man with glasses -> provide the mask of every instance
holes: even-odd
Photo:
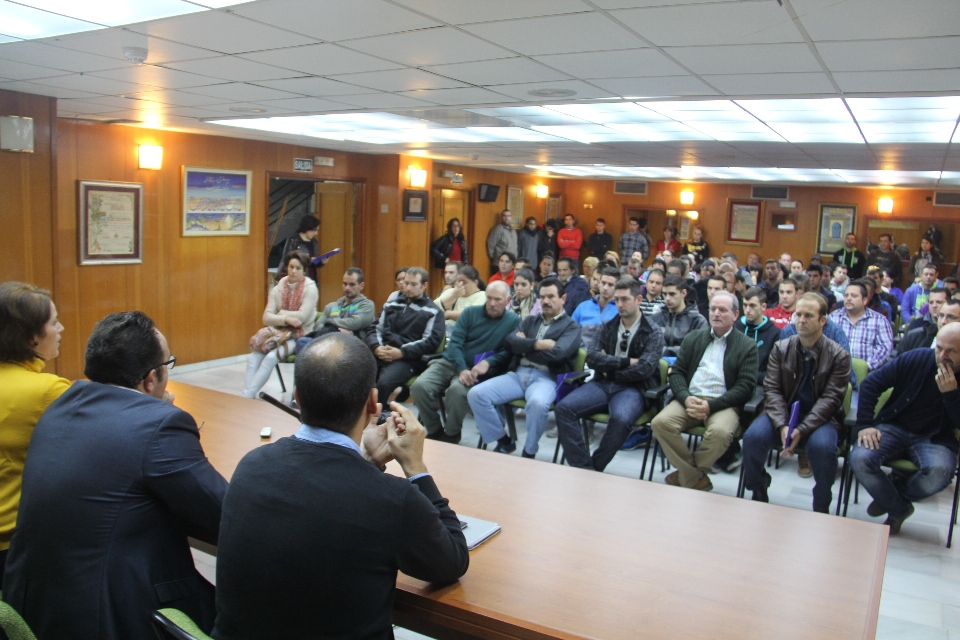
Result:
[[[897,357],[911,350],[925,348],[930,348],[934,346],[934,340],[939,330],[948,324],[960,321],[960,300],[950,299],[939,303],[935,323],[929,322],[908,332],[901,340],[897,346],[894,357]],[[933,292],[931,294],[931,308],[935,304]]]
[[[91,382],[78,381],[48,408],[35,427],[25,467],[18,519],[6,566],[3,599],[21,613],[38,637],[124,639],[153,637],[152,613],[159,608],[174,607],[186,613],[205,631],[212,628],[215,614],[214,589],[195,569],[187,535],[216,545],[227,482],[206,460],[195,419],[172,404],[173,397],[166,392],[169,370],[175,363],[164,337],[140,311],[110,314],[95,326],[86,347],[85,375]]]

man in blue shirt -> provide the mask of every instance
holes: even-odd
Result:
[[[901,307],[901,316],[904,323],[908,323],[911,319],[928,301],[930,291],[935,287],[941,286],[941,283],[937,280],[938,268],[934,265],[928,265],[921,270],[920,282],[912,285],[904,292],[903,303]]]
[[[599,293],[578,305],[571,317],[581,328],[581,341],[584,348],[589,349],[602,324],[617,315],[617,307],[613,300],[615,286],[620,277],[619,270],[614,267],[604,267],[600,272],[600,286]]]
[[[960,367],[960,322],[944,325],[937,335],[936,349],[918,349],[907,352],[875,371],[862,382],[858,405],[856,443],[850,455],[850,464],[859,481],[874,499],[867,509],[868,516],[877,517],[886,514],[891,535],[898,534],[904,521],[914,512],[913,502],[936,494],[949,485],[957,466],[958,441],[953,432],[960,427],[960,397],[956,374]],[[895,471],[889,476],[880,469],[885,462],[906,457],[920,468],[916,473],[904,474]],[[883,407],[875,413],[880,395],[888,389],[893,391]]]

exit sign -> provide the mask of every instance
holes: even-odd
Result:
[[[313,163],[312,159],[306,158],[294,158],[294,171],[299,172],[313,172]]]

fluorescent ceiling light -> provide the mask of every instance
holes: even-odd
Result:
[[[204,7],[180,0],[21,0],[25,4],[48,12],[109,26],[117,26],[204,11]]]
[[[489,141],[518,141],[529,142],[548,141],[555,142],[561,140],[556,137],[548,134],[519,127],[468,127],[469,130],[488,136]]]
[[[88,31],[102,28],[101,24],[95,24],[65,16],[43,11],[30,7],[6,1],[0,0],[0,32],[7,36],[23,39],[41,38]]]
[[[191,2],[208,8],[214,9],[247,3],[253,0],[191,0]]]

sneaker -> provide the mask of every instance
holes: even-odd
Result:
[[[729,462],[723,469],[728,473],[732,473],[740,467],[742,463],[742,457],[739,453],[735,455],[734,459]]]
[[[868,506],[866,510],[867,514],[872,517],[879,517],[887,514],[887,510],[880,506],[876,501],[872,501]]]
[[[890,529],[890,536],[899,535],[903,522],[914,513],[915,509],[912,503],[909,505],[909,509],[903,516],[896,517],[892,515],[888,515],[888,519],[883,523],[889,525]]]
[[[642,429],[632,432],[624,442],[620,449],[622,451],[631,451],[639,448],[650,441],[651,434],[649,429]]]
[[[810,478],[812,475],[812,470],[810,467],[808,458],[804,455],[800,454],[798,457],[798,475],[803,478]]]

